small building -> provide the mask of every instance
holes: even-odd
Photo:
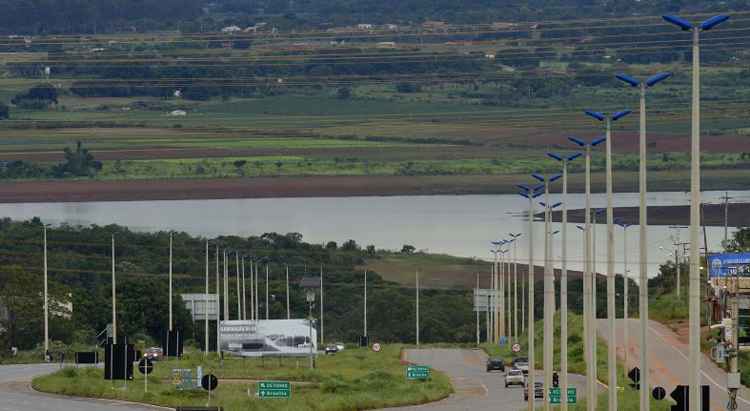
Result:
[[[377,48],[382,49],[395,49],[396,47],[396,43],[394,42],[378,42],[376,46]]]
[[[366,23],[362,23],[357,25],[357,29],[362,30],[372,30],[374,25]]]
[[[188,113],[184,110],[175,110],[171,112],[168,114],[171,116],[186,116],[187,114]]]

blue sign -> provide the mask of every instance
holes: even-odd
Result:
[[[501,336],[499,340],[499,344],[501,347],[506,345],[507,343],[507,337],[505,336]]]
[[[735,276],[744,277],[750,277],[750,253],[732,253],[712,254],[708,256],[709,275],[711,278],[722,277],[731,277]]]

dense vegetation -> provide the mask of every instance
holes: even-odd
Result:
[[[689,2],[681,0],[661,0],[646,2],[634,0],[607,1],[603,0],[466,0],[459,1],[397,0],[315,0],[293,1],[259,0],[221,0],[217,1],[199,0],[64,0],[5,0],[0,2],[3,12],[0,16],[0,27],[7,33],[25,34],[54,33],[89,33],[138,30],[177,29],[188,31],[214,30],[228,23],[248,24],[258,21],[270,21],[281,27],[311,27],[363,23],[395,23],[400,24],[430,20],[443,20],[455,23],[486,23],[495,21],[544,20],[653,14],[686,11],[692,12],[747,9],[750,5],[747,0],[734,0],[719,2],[705,0]]]

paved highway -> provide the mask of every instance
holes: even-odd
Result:
[[[155,407],[140,406],[121,403],[110,400],[80,399],[37,393],[31,389],[30,382],[34,376],[50,373],[58,369],[59,365],[47,364],[35,364],[31,365],[14,365],[0,366],[0,411],[138,411],[149,410],[154,411]]]
[[[504,387],[504,374],[499,372],[486,373],[485,364],[487,357],[483,351],[462,349],[427,349],[423,350],[408,350],[407,355],[407,360],[412,363],[429,366],[448,374],[454,387],[455,393],[445,400],[437,402],[416,406],[388,409],[394,411],[489,411],[506,410],[511,411],[525,409],[526,403],[523,398],[523,388],[519,386]],[[586,380],[583,376],[571,375],[569,379],[571,384],[577,387],[579,399],[582,395]],[[542,381],[542,375],[540,374],[536,381]]]
[[[651,385],[665,387],[668,396],[677,385],[688,385],[687,377],[689,373],[688,345],[682,342],[676,334],[667,327],[652,320],[649,325],[648,342]],[[710,406],[711,410],[725,410],[728,399],[726,387],[727,377],[725,372],[714,364],[708,357],[704,356],[701,365],[702,383],[709,385],[711,401]],[[639,366],[640,360],[640,322],[636,319],[627,321],[629,332],[629,342],[624,345],[624,320],[617,320],[616,329],[617,346],[618,356],[624,359],[624,347],[628,349],[628,369]],[[738,410],[750,411],[750,391],[743,389],[738,398]],[[606,319],[599,319],[598,324],[598,330],[601,338],[608,339],[608,327]]]

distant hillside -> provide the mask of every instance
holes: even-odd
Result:
[[[498,21],[532,21],[643,15],[657,15],[663,13],[690,13],[746,10],[750,9],[750,0],[711,1],[655,0],[646,2],[634,0],[433,0],[219,0],[104,0],[88,1],[66,0],[1,0],[0,32],[9,34],[100,33],[129,31],[177,30],[194,32],[213,31],[230,24],[249,25],[262,21],[284,29],[318,28],[362,23],[381,24],[417,24],[427,21],[445,21],[449,23],[490,23]]]

